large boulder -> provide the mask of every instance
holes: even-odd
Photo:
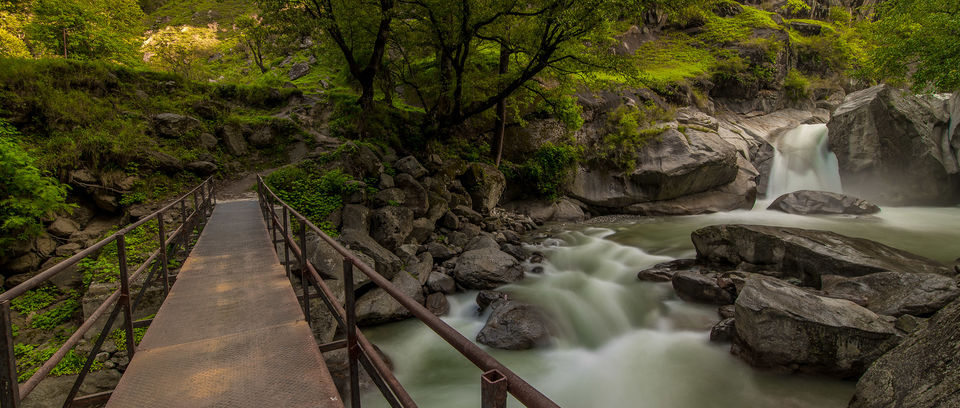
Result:
[[[497,205],[506,186],[506,180],[504,175],[500,172],[498,168],[492,165],[484,163],[470,163],[467,167],[466,172],[462,175],[460,179],[464,187],[468,191],[473,203],[473,209],[483,214],[487,214]]]
[[[787,279],[796,279],[804,285],[820,288],[820,274],[831,274],[851,277],[886,271],[910,273],[930,273],[952,276],[953,272],[945,266],[935,261],[866,239],[849,237],[827,231],[811,230],[797,228],[733,224],[708,226],[695,231],[691,237],[701,262],[726,267],[732,266]]]
[[[409,208],[392,206],[388,206],[374,211],[370,219],[370,236],[383,246],[391,251],[395,251],[402,245],[413,230],[413,212]]]
[[[59,217],[52,222],[48,228],[48,231],[53,235],[60,237],[68,237],[79,230],[79,225],[74,221],[65,217]]]
[[[411,312],[404,307],[385,291],[381,288],[377,287],[363,295],[356,301],[356,312],[358,325],[370,325],[405,319],[412,316]],[[419,281],[406,272],[400,272],[390,281],[406,295],[423,304],[425,299]]]
[[[403,192],[403,196],[402,205],[412,210],[415,217],[421,217],[427,214],[430,207],[429,196],[425,188],[409,174],[402,173],[394,177],[395,187]]]
[[[243,126],[233,123],[228,123],[221,128],[218,133],[220,137],[224,142],[227,152],[235,156],[242,156],[246,154],[248,150],[247,143],[244,134],[246,130]]]
[[[702,274],[697,271],[689,270],[676,272],[672,279],[672,285],[678,296],[685,301],[696,302],[720,305],[724,305],[733,303],[735,299],[733,293],[720,286],[716,274]]]
[[[394,165],[399,172],[408,174],[418,179],[428,174],[428,172],[419,162],[414,156],[407,156],[400,159]]]
[[[960,194],[960,182],[957,149],[951,145],[946,129],[949,118],[942,100],[918,96],[884,85],[880,85],[847,95],[843,104],[838,107],[828,125],[831,149],[838,157],[841,177],[845,190],[854,195],[881,204],[900,205],[953,203]]]
[[[160,137],[165,138],[177,138],[194,131],[200,128],[202,124],[198,119],[192,117],[171,113],[161,113],[151,117],[151,119],[155,133]]]
[[[375,240],[365,233],[357,230],[344,230],[338,239],[350,249],[357,251],[371,258],[374,262],[373,268],[387,279],[393,278],[401,270],[401,262],[400,258],[376,242]]]
[[[568,188],[572,196],[590,205],[607,208],[620,208],[643,202],[667,200],[702,192],[729,184],[736,179],[738,172],[736,148],[723,140],[717,134],[688,129],[683,133],[674,129],[668,129],[639,149],[635,158],[636,167],[625,172],[604,166],[579,167]]]
[[[769,205],[767,209],[780,211],[792,214],[849,214],[856,215],[873,214],[881,211],[880,207],[859,198],[831,192],[806,190],[801,190],[782,195]]]
[[[493,289],[503,285],[521,280],[523,276],[523,272],[517,260],[510,255],[495,248],[484,248],[464,252],[458,259],[452,275],[458,284],[468,289]]]
[[[583,210],[579,204],[569,198],[563,197],[556,201],[546,200],[529,200],[515,201],[508,203],[503,207],[507,210],[529,216],[536,222],[541,223],[554,221],[563,222],[578,222],[583,221],[586,217]]]
[[[723,186],[703,192],[689,195],[668,200],[639,203],[622,208],[620,212],[630,214],[655,216],[664,215],[690,215],[732,211],[738,209],[752,209],[754,205],[758,194],[756,181],[759,175],[758,171],[745,158],[738,156],[739,169],[736,179],[732,182]]]
[[[515,350],[522,350],[550,344],[550,331],[549,322],[539,310],[530,305],[510,300],[496,302],[492,305],[493,310],[486,323],[477,336],[476,340],[481,343],[498,349]]]
[[[930,319],[925,327],[914,333],[897,346],[875,361],[857,383],[856,390],[849,407],[856,408],[890,407],[907,408],[960,408],[960,393],[957,388],[960,383],[960,372],[957,368],[960,340],[960,299],[948,305]]]
[[[929,316],[936,312],[959,296],[960,292],[956,279],[942,275],[926,273],[882,272],[859,277],[847,278],[842,276],[826,275],[822,277],[822,290],[826,295],[862,299],[862,305],[879,314],[898,316],[905,314],[917,316]]]
[[[735,303],[736,338],[732,351],[752,365],[849,378],[854,378],[862,374],[871,363],[897,344],[900,338],[891,318],[881,316],[850,301],[819,296],[778,280],[766,278],[748,280]]]

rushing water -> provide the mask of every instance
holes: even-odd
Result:
[[[698,408],[702,407],[811,408],[845,407],[853,391],[853,383],[826,379],[776,374],[753,369],[729,354],[729,345],[708,342],[710,327],[719,320],[715,307],[678,301],[669,283],[639,282],[635,272],[663,261],[695,256],[689,233],[703,226],[727,223],[748,223],[822,229],[872,239],[948,263],[960,255],[960,208],[885,208],[876,216],[863,217],[791,215],[763,209],[767,203],[758,203],[755,210],[696,216],[619,218],[611,222],[553,228],[548,239],[532,244],[526,249],[545,254],[543,274],[528,274],[523,282],[501,288],[512,296],[537,305],[549,313],[557,326],[557,338],[551,347],[526,351],[487,350],[563,407]],[[410,320],[364,331],[391,357],[397,376],[421,407],[479,407],[480,371],[418,321]],[[827,151],[825,126],[800,127],[778,139],[770,199],[794,189],[840,190],[835,158]],[[443,319],[469,338],[475,338],[488,316],[477,315],[474,292],[449,297],[452,312]],[[364,406],[387,406],[374,391],[365,395]]]

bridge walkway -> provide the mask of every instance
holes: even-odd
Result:
[[[108,408],[131,407],[280,407],[343,408],[343,404],[301,309],[293,289],[274,250],[257,201],[219,202],[165,300],[148,329],[107,405]]]

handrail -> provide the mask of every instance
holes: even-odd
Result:
[[[64,407],[90,402],[91,398],[75,398],[86,375],[89,371],[96,355],[120,312],[124,314],[124,326],[128,356],[132,359],[136,348],[133,329],[134,325],[132,317],[137,301],[131,302],[130,282],[138,281],[150,269],[137,297],[138,301],[156,279],[162,277],[165,297],[169,290],[169,283],[167,259],[170,250],[176,251],[178,246],[185,249],[188,245],[188,239],[196,225],[209,216],[215,203],[215,187],[211,177],[169,204],[108,236],[86,249],[66,259],[0,295],[0,372],[0,406],[16,408],[76,345],[106,312],[113,305],[112,311],[64,403]],[[17,297],[45,283],[58,274],[73,266],[86,257],[95,254],[107,245],[116,242],[120,277],[120,288],[109,295],[100,305],[40,368],[26,381],[19,385],[14,351],[10,302]],[[125,235],[137,228],[153,220],[158,222],[158,248],[147,257],[132,274],[128,274]],[[179,205],[181,224],[167,237],[163,213]],[[187,200],[193,196],[193,212],[187,215]],[[110,394],[100,393],[94,398],[101,399]]]
[[[300,261],[303,283],[315,284],[321,297],[341,324],[346,323],[347,343],[350,358],[352,403],[354,407],[359,407],[359,398],[355,358],[364,357],[372,360],[376,373],[365,366],[372,378],[377,382],[376,374],[383,377],[392,393],[401,400],[399,404],[393,401],[381,385],[381,391],[393,405],[408,408],[416,406],[362,333],[356,328],[353,307],[353,287],[352,270],[355,266],[375,284],[382,289],[475,365],[483,371],[481,378],[483,407],[505,407],[506,391],[526,406],[535,408],[559,406],[497,360],[402,291],[351,252],[327,235],[309,220],[280,199],[258,174],[258,194],[263,212],[274,232],[281,230],[283,237],[285,257],[288,250]],[[344,263],[344,283],[346,307],[340,306],[305,254],[307,227],[348,262]],[[286,222],[290,216],[300,224],[300,245],[296,245]],[[307,285],[303,285],[303,299],[305,311],[309,322],[309,291]],[[276,203],[282,208],[284,215],[283,221],[277,216]],[[285,264],[289,271],[290,261]]]

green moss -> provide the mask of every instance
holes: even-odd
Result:
[[[679,82],[686,79],[698,77],[710,72],[716,63],[714,54],[697,41],[684,34],[676,34],[665,37],[653,42],[646,43],[637,50],[638,68],[643,79],[648,85],[654,87]]]
[[[652,126],[657,123],[672,119],[673,114],[649,101],[641,107],[622,105],[608,116],[608,132],[603,138],[598,150],[598,156],[611,161],[620,169],[626,171],[636,167],[636,152],[643,147],[651,140],[662,133],[666,128]]]
[[[11,309],[24,314],[46,308],[55,302],[60,294],[58,289],[53,286],[45,286],[26,292],[22,295],[15,298],[11,301]]]
[[[811,81],[799,71],[795,69],[789,71],[784,81],[784,90],[787,96],[792,99],[795,100],[806,98],[809,94],[811,86]]]
[[[706,20],[702,32],[697,37],[705,42],[715,44],[728,44],[747,40],[753,33],[754,29],[762,28],[775,29],[781,28],[771,18],[774,13],[767,12],[751,6],[744,6],[739,14],[729,17],[720,17],[710,12],[705,13]]]

